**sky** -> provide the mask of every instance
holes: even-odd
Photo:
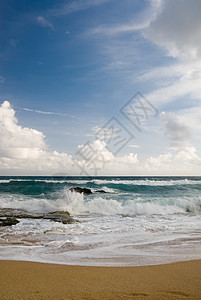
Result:
[[[0,1],[0,171],[0,175],[127,175],[135,176],[172,175],[201,175],[201,142],[200,138],[201,118],[201,0],[62,0],[20,0]]]

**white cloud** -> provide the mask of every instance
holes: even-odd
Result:
[[[70,169],[72,162],[72,157],[64,153],[59,153],[55,151],[51,152],[48,151],[47,146],[45,142],[45,137],[43,133],[37,130],[30,128],[20,126],[16,117],[15,116],[15,111],[11,107],[9,101],[4,101],[0,108],[0,167],[1,173],[3,172],[10,171],[11,173],[16,172],[19,174],[26,174],[24,173],[33,174],[51,174],[52,171]]]
[[[84,0],[80,0],[78,1],[74,1],[70,3],[68,3],[68,2],[61,7],[50,10],[50,14],[54,16],[60,16],[72,13],[73,12],[84,10],[88,9],[94,6],[100,5],[106,2],[111,1],[109,0],[88,0],[82,1]]]
[[[128,22],[123,24],[119,24],[119,23],[112,26],[107,24],[101,25],[88,31],[87,34],[93,34],[91,35],[101,34],[110,36],[120,34],[138,31],[146,28],[150,25],[151,21],[155,19],[161,8],[161,0],[153,0],[149,2],[151,5],[146,8],[146,10],[134,17],[134,20]]]
[[[32,112],[39,114],[50,115],[55,115],[63,117],[68,117],[75,118],[74,116],[68,113],[64,113],[54,112],[44,111],[36,110],[28,108],[21,108],[25,111]]]
[[[147,27],[149,25],[150,21],[148,20],[144,21],[146,22],[138,23],[123,24],[121,25],[117,24],[116,26],[106,26],[102,25],[100,26],[89,30],[88,33],[89,34],[95,35],[96,34],[101,34],[108,35],[108,36],[122,33],[131,32],[143,29]]]
[[[43,17],[42,16],[38,16],[37,18],[37,22],[43,27],[45,27],[49,28],[53,31],[55,31],[55,29],[53,25],[47,20]]]
[[[136,153],[131,153],[121,156],[116,156],[107,150],[107,145],[103,142],[97,140],[92,143],[78,146],[78,152],[83,150],[83,156],[77,154],[76,159],[74,163],[77,168],[76,172],[80,172],[81,175],[152,175],[199,175],[201,168],[201,159],[198,155],[196,149],[190,144],[180,147],[170,149],[166,153],[155,156],[151,155],[145,159],[140,159]]]
[[[110,174],[121,174],[127,172],[133,168],[138,163],[138,159],[137,154],[132,153],[122,156],[115,156],[112,152],[108,150],[105,142],[99,140],[95,140],[95,141],[91,143],[87,143],[84,145],[79,145],[77,154],[75,164],[81,171],[83,171],[82,175],[87,175]]]
[[[171,142],[171,146],[175,148],[182,148],[189,147],[190,143],[190,139],[192,138],[192,134],[190,129],[188,125],[184,123],[173,113],[162,113],[161,115],[164,123],[164,133],[170,141]]]
[[[164,124],[164,135],[168,138],[171,148],[167,149],[166,153],[155,156],[151,156],[146,159],[144,163],[140,165],[139,169],[140,169],[144,172],[153,173],[163,175],[199,175],[201,170],[201,159],[197,153],[196,149],[190,142],[192,135],[191,130],[189,125],[183,122],[185,120],[180,117],[176,116],[175,113],[161,113],[161,118]]]
[[[200,16],[201,8],[201,0],[195,0],[191,1],[187,0],[176,0],[178,1],[163,0],[158,3],[160,8],[159,12],[155,19],[151,22],[150,26],[144,31],[144,35],[152,41],[157,44],[165,48],[170,56],[184,58],[188,59],[191,58],[193,59],[201,57],[201,20]]]
[[[144,163],[140,165],[138,169],[144,174],[167,175],[176,175],[180,176],[185,175],[200,175],[201,167],[201,158],[197,155],[196,150],[192,145],[181,150],[176,149],[161,155],[157,156],[152,156],[147,159]]]
[[[201,47],[201,17],[200,19],[201,4],[201,0],[192,0],[194,1],[183,0],[171,1],[164,0],[160,1],[157,1],[157,8],[158,12],[155,17],[151,22],[149,26],[142,31],[143,35],[154,43],[164,48],[169,55],[180,60],[178,62],[171,65],[154,69],[144,74],[140,79],[145,80],[152,80],[158,88],[145,96],[157,106],[176,101],[180,98],[188,96],[189,102],[193,99],[201,100]],[[189,103],[185,103],[189,108]]]
[[[201,125],[201,106],[197,106],[199,105],[188,108],[190,107],[188,107],[184,109],[181,109],[178,113],[179,116],[181,121],[184,122],[188,123],[190,130],[194,132],[194,136],[195,134],[195,132],[198,136],[200,135]]]
[[[195,99],[201,101],[201,64],[200,60],[195,62],[181,63],[182,62],[163,67],[157,68],[147,72],[138,79],[145,81],[151,80],[156,87],[156,89],[152,91],[148,94],[146,96],[158,109],[165,104],[176,101],[180,98],[188,96],[188,100]],[[189,107],[189,101],[185,104]]]
[[[9,102],[8,101],[4,101],[0,108],[0,126],[1,130],[0,142],[1,148],[5,148],[9,149],[16,148],[34,148],[45,149],[44,135],[40,132],[36,130],[28,128],[23,128],[17,124],[18,122],[15,116],[15,112],[11,107]]]
[[[189,147],[185,147],[185,148],[177,152],[175,156],[175,160],[177,161],[181,161],[186,164],[190,163],[188,162],[193,163],[193,162],[195,163],[199,162],[200,167],[201,165],[201,158],[199,158],[199,157],[196,152],[197,152],[195,148],[196,147],[190,146]]]
[[[186,79],[197,79],[201,77],[201,72],[200,67],[201,69],[201,63],[199,62],[179,62],[181,63],[176,63],[171,65],[155,68],[151,70],[148,71],[139,77],[140,80],[147,80],[154,79],[158,80],[162,77],[163,80],[165,85],[169,83],[171,81],[175,81],[175,79],[179,79],[179,80],[183,81]]]
[[[166,171],[171,167],[172,157],[173,157],[171,153],[164,153],[166,154],[162,154],[156,157],[152,156],[147,159],[141,167],[142,170],[150,171],[154,172],[158,172],[159,170],[163,172],[162,170]]]
[[[96,139],[95,142],[84,144],[88,146],[83,149],[83,145],[79,145],[77,153],[75,153],[74,158],[66,153],[60,153],[56,151],[49,151],[45,141],[45,137],[43,133],[34,129],[20,126],[16,117],[15,112],[7,100],[0,107],[0,165],[1,175],[9,174],[20,175],[50,175],[54,174],[79,175],[79,174],[86,175],[85,173],[81,173],[83,167],[88,175],[94,175],[96,170],[98,175],[158,175],[183,175],[181,174],[193,175],[198,174],[201,167],[201,160],[196,151],[195,147],[188,142],[190,138],[190,134],[187,127],[179,120],[170,115],[166,116],[165,125],[166,131],[171,143],[173,143],[175,147],[171,149],[167,153],[140,159],[137,154],[132,152],[121,156],[116,156],[107,149],[107,145],[102,141]]]

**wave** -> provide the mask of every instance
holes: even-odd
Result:
[[[166,186],[185,185],[201,185],[201,180],[184,179],[180,180],[173,180],[175,179],[167,180],[153,180],[149,179],[141,180],[103,180],[97,179],[92,181],[97,185],[112,184],[117,184],[129,185],[144,186]]]
[[[37,180],[29,179],[2,179],[1,181],[0,179],[0,183],[4,183],[19,182],[34,182]]]
[[[65,183],[82,184],[86,184],[90,181],[86,180],[64,180],[48,179],[2,179],[1,181],[0,179],[0,183],[4,183],[17,182],[38,182],[50,184],[51,183]]]
[[[43,177],[45,178],[38,177],[6,178],[0,177],[0,184],[6,183],[17,182],[35,182],[51,184],[51,183],[56,184],[64,184],[62,183],[82,185],[86,184],[105,185],[112,184],[116,185],[120,184],[124,185],[149,186],[164,186],[187,185],[201,185],[201,178],[194,179],[196,178],[173,178],[167,177],[153,178],[155,177],[149,178],[145,178],[141,179],[138,177],[128,177],[128,179],[124,177],[116,177],[100,178],[90,177],[84,178],[78,177],[67,177],[69,178],[61,177],[62,178],[54,177]]]
[[[169,198],[162,198],[158,197],[150,199],[147,199],[130,195],[129,199],[112,197],[115,195],[110,195],[104,198],[100,196],[94,195],[91,197],[85,197],[84,195],[65,189],[60,193],[60,197],[56,199],[34,198],[23,195],[4,194],[0,196],[0,208],[6,208],[19,209],[29,211],[45,212],[62,211],[67,211],[74,215],[83,215],[81,214],[89,215],[93,214],[102,215],[121,215],[125,216],[148,215],[163,215],[187,213],[201,213],[201,197],[198,196],[193,198],[177,198],[173,199]]]
[[[67,202],[65,208],[71,213],[76,215],[83,214],[113,215],[133,216],[140,215],[162,215],[190,213],[201,213],[201,197],[198,197],[193,200],[188,198],[178,198],[173,201],[172,199],[166,200],[158,198],[151,201],[147,201],[143,200],[139,197],[136,199],[132,199],[125,201],[120,201],[116,199],[112,198],[95,197],[85,200],[83,195],[77,195],[77,193],[71,194],[73,193],[66,192],[66,196]],[[60,203],[63,208],[64,201],[65,198],[62,198]],[[59,204],[59,201],[56,203]]]

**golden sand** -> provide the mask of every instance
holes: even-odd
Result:
[[[49,264],[26,262],[0,261],[0,300],[10,300],[39,299],[48,300],[53,299],[55,300],[78,299],[151,299],[155,300],[160,299],[201,299],[201,260],[196,261],[182,262],[171,264],[141,267],[92,267],[70,266]]]

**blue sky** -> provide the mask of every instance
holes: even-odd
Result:
[[[201,127],[200,113],[201,87],[201,23],[200,19],[201,5],[200,0],[145,0],[121,0],[21,1],[7,0],[0,4],[1,16],[0,86],[1,90],[0,106],[0,174],[29,175],[50,175],[54,174],[83,175],[200,175],[201,159],[199,134]],[[96,135],[114,117],[119,121],[135,138],[131,139],[116,153],[108,144],[107,140]],[[148,101],[143,102],[151,108],[155,107],[158,112],[155,116],[152,110],[147,117],[141,110],[141,132],[121,112],[121,108],[139,91]],[[98,155],[86,159],[80,152],[85,144]],[[104,161],[95,164],[93,160],[99,157],[104,157]],[[85,168],[86,174],[82,172],[81,165]]]

